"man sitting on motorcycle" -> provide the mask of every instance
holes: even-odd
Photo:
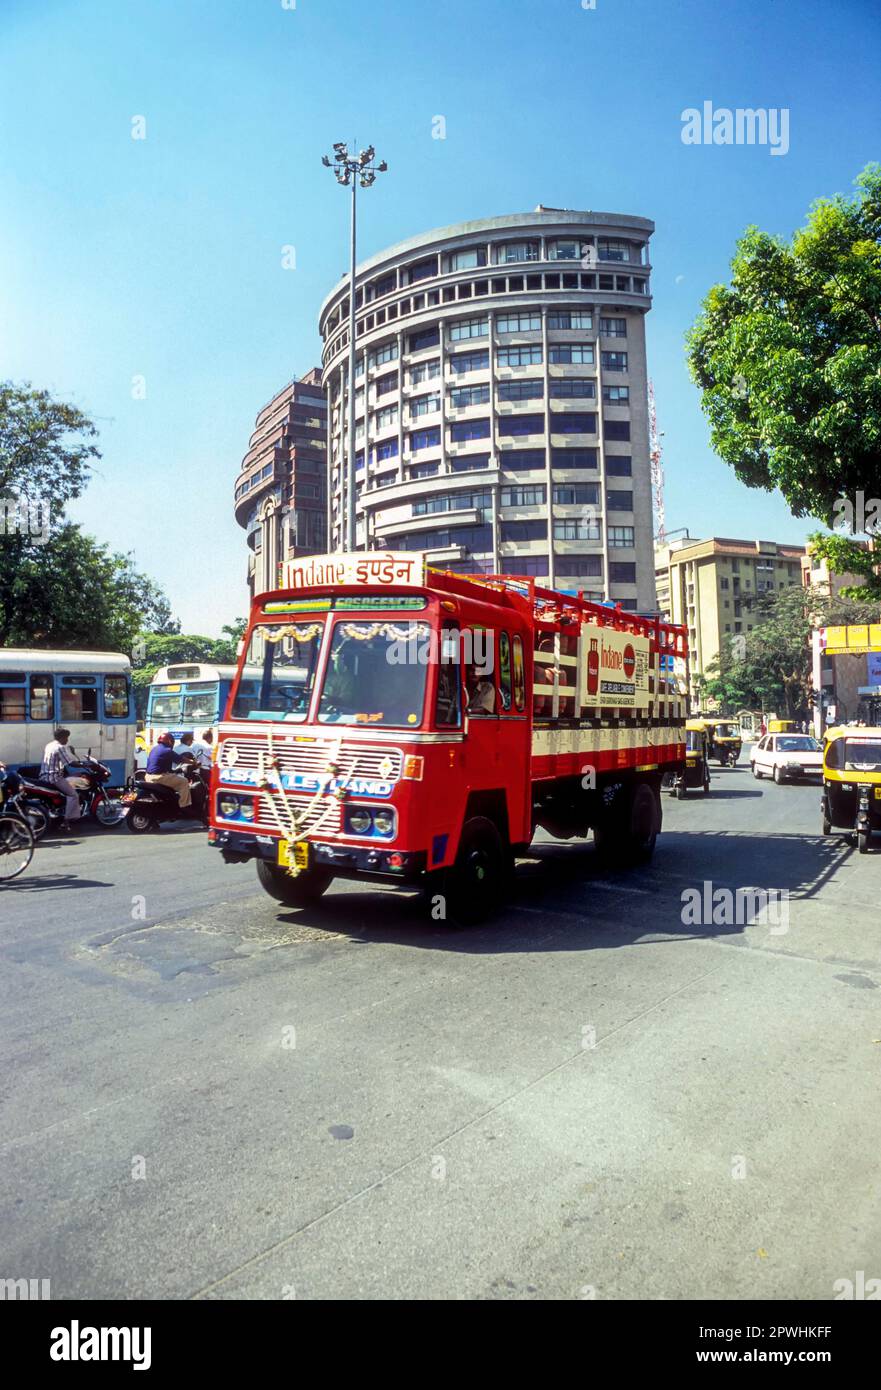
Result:
[[[160,735],[148,758],[145,779],[146,783],[161,784],[174,790],[178,796],[179,806],[182,811],[191,805],[191,791],[189,782],[185,777],[172,771],[173,766],[182,760],[191,761],[191,755],[176,754],[174,750],[174,737],[169,731]]]
[[[66,728],[59,727],[54,730],[54,738],[45,746],[40,772],[40,780],[53,785],[66,796],[64,818],[59,828],[65,832],[71,830],[71,823],[81,818],[81,810],[78,788],[82,783],[76,783],[68,775],[69,769],[76,760],[72,751],[68,746],[70,734]]]

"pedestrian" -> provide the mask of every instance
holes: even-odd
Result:
[[[68,775],[69,769],[75,760],[72,751],[68,746],[70,732],[65,728],[59,727],[54,730],[53,739],[45,746],[40,772],[40,779],[58,788],[66,796],[64,818],[59,827],[62,832],[71,832],[72,823],[80,819],[81,810],[77,786]]]

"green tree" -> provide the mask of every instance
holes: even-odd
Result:
[[[55,400],[44,390],[36,390],[27,383],[19,385],[0,381],[0,498],[18,494],[31,501],[48,503],[53,519],[60,525],[65,504],[82,493],[89,479],[92,461],[100,457],[100,451],[94,441],[98,431],[89,417],[72,405]]]
[[[222,628],[225,637],[217,638],[191,634],[142,631],[133,645],[133,683],[135,691],[137,715],[143,719],[146,715],[148,689],[157,671],[163,667],[178,663],[209,663],[219,665],[235,665],[238,659],[237,647],[247,625],[245,619],[240,618]]]
[[[857,513],[856,496],[881,498],[881,167],[870,164],[856,180],[856,196],[820,199],[790,243],[751,226],[739,241],[731,266],[731,283],[711,288],[688,338],[689,371],[701,391],[714,449],[749,487],[781,491],[795,516],[815,516],[831,527],[842,519],[842,502]],[[854,552],[860,549],[853,541],[835,551],[837,568],[870,577],[868,597],[881,591],[881,582]]]
[[[716,699],[727,714],[745,708],[775,709],[783,717],[794,718],[805,715],[813,700],[812,677],[812,634],[815,627],[835,623],[855,623],[879,620],[878,604],[856,601],[845,595],[833,595],[825,585],[807,589],[795,585],[755,597],[750,607],[757,622],[744,636],[725,636],[718,657],[710,664],[698,686],[702,695]]]

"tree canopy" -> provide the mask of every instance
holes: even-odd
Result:
[[[709,420],[712,446],[748,487],[780,491],[796,517],[815,516],[831,527],[840,519],[842,498],[857,512],[857,496],[881,498],[881,167],[870,164],[856,180],[856,196],[819,199],[813,206],[804,227],[788,242],[752,226],[739,241],[731,265],[731,283],[711,288],[687,339],[690,374],[702,392],[702,407]],[[862,570],[853,543],[835,561],[845,571],[867,574],[864,551]],[[868,564],[869,590],[874,588],[872,564]]]

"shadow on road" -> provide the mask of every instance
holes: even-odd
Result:
[[[647,939],[694,940],[742,935],[745,923],[683,923],[684,892],[700,891],[759,889],[788,896],[792,900],[813,898],[851,853],[843,841],[796,834],[665,832],[651,867],[614,872],[600,861],[592,844],[538,843],[517,865],[513,895],[494,919],[478,927],[463,930],[432,916],[432,902],[437,913],[439,900],[377,886],[367,891],[335,892],[333,885],[319,904],[300,911],[279,908],[279,922],[340,934],[350,939],[471,952],[574,950],[633,945]]]

